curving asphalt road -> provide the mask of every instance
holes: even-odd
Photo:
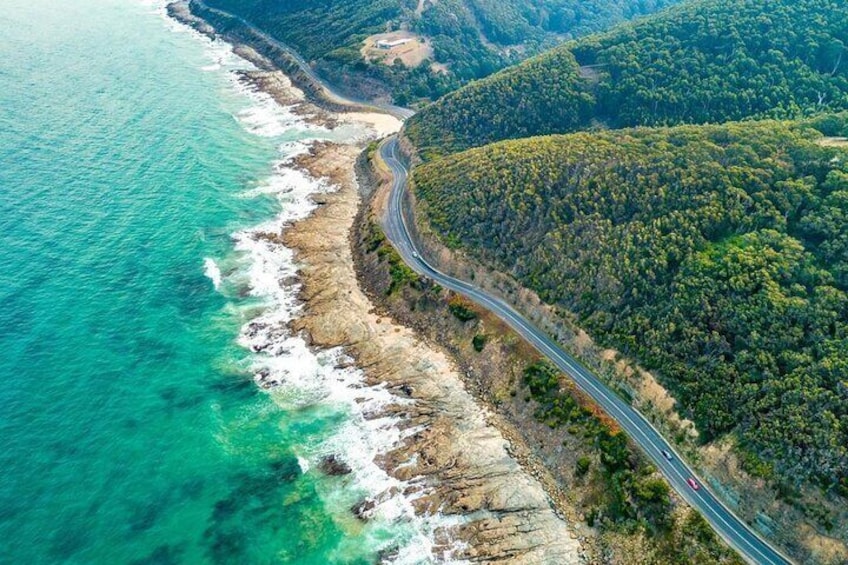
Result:
[[[385,226],[386,234],[407,264],[418,273],[432,279],[442,286],[461,294],[495,314],[548,358],[611,416],[642,449],[660,470],[672,486],[688,503],[699,511],[719,535],[749,562],[761,565],[787,564],[792,562],[758,534],[745,522],[725,506],[700,479],[695,479],[701,488],[694,490],[686,481],[697,476],[652,424],[567,353],[560,346],[503,300],[488,294],[470,283],[456,279],[441,272],[426,261],[409,232],[403,212],[408,172],[400,157],[397,138],[393,137],[383,142],[380,149],[382,158],[392,170],[393,180]],[[672,454],[668,461],[663,455],[662,450]]]

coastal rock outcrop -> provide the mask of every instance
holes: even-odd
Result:
[[[335,454],[325,457],[321,462],[321,470],[326,474],[332,476],[337,476],[350,474],[352,471],[349,465],[344,461],[338,458]]]
[[[282,234],[287,246],[294,248],[299,261],[305,314],[292,325],[295,331],[309,332],[313,344],[324,347],[344,346],[364,371],[371,384],[384,383],[399,396],[399,402],[391,408],[407,432],[399,447],[382,457],[380,465],[399,480],[415,480],[414,504],[419,513],[440,513],[462,517],[447,537],[463,542],[453,557],[479,562],[546,563],[569,564],[583,562],[580,543],[567,523],[556,515],[543,488],[509,453],[509,443],[489,421],[488,410],[478,405],[464,387],[457,369],[443,351],[422,341],[412,330],[380,317],[358,285],[349,242],[349,232],[360,202],[353,167],[361,148],[327,143],[314,146],[309,154],[301,157],[298,164],[317,177],[333,179],[338,191],[323,196],[324,205]],[[367,500],[357,507],[355,513],[367,517]]]

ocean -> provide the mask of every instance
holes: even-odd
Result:
[[[331,189],[286,165],[314,139],[348,140],[365,134],[350,125],[331,132],[310,124],[240,83],[235,70],[251,68],[224,44],[210,41],[166,18],[163,3],[138,0],[3,0],[0,24],[0,377],[0,563],[370,563],[380,558],[401,563],[427,562],[437,518],[416,517],[399,484],[373,464],[374,455],[391,447],[401,433],[390,419],[369,417],[391,397],[383,388],[364,386],[362,374],[338,350],[312,351],[301,338],[280,329],[300,311],[292,252],[251,237],[309,213],[309,194]],[[320,471],[321,461],[331,454],[346,462],[353,472],[337,477]],[[367,498],[376,503],[370,520],[359,520],[350,509]],[[277,385],[268,390],[257,385],[257,375]]]

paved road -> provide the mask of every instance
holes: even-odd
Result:
[[[432,279],[442,286],[461,294],[495,314],[548,358],[611,416],[642,449],[661,471],[675,490],[691,505],[700,512],[720,536],[751,563],[766,565],[792,563],[788,559],[756,533],[751,527],[722,504],[712,492],[697,478],[700,489],[696,491],[687,484],[687,479],[696,477],[694,473],[650,422],[613,392],[598,378],[581,365],[543,332],[538,329],[506,302],[490,295],[470,283],[453,278],[439,271],[425,260],[409,232],[403,213],[408,172],[400,157],[397,138],[392,137],[381,145],[381,156],[391,169],[394,177],[385,229],[388,239],[393,243],[404,260],[415,271]],[[670,461],[662,455],[663,449],[673,455]]]

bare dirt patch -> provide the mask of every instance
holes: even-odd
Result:
[[[427,60],[433,60],[434,56],[433,48],[427,39],[405,30],[391,32],[372,35],[364,40],[361,54],[365,60],[390,65],[394,64],[395,59],[400,59],[404,65],[410,68],[415,68]],[[388,49],[379,47],[377,42],[404,42]]]
[[[578,68],[579,77],[587,81],[592,84],[597,84],[600,80],[600,74],[598,70],[599,66],[582,66]]]
[[[433,62],[430,66],[431,71],[438,73],[446,74],[450,73],[448,65],[440,63]]]

